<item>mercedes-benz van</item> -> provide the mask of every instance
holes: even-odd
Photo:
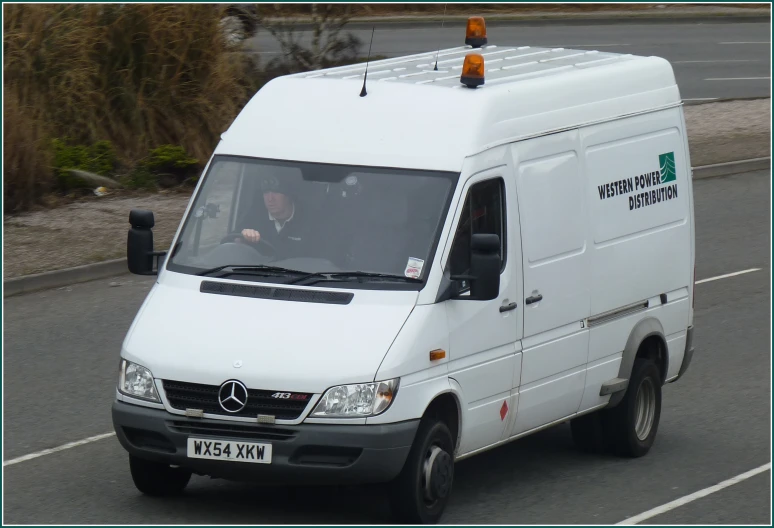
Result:
[[[258,92],[223,135],[205,169],[168,251],[153,251],[153,213],[131,211],[127,255],[130,272],[157,277],[123,342],[112,417],[138,490],[151,496],[182,492],[193,474],[270,483],[385,483],[395,513],[406,522],[437,523],[450,497],[456,462],[568,420],[577,446],[636,458],[647,453],[656,438],[664,385],[683,376],[693,355],[694,228],[691,167],[681,98],[670,63],[660,58],[568,49],[493,46],[478,34],[461,47],[275,78]]]

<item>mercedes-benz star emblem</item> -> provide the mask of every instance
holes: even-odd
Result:
[[[238,381],[234,380],[229,380],[222,384],[219,391],[218,396],[219,403],[222,409],[230,413],[236,413],[244,409],[247,402],[248,394],[245,385]]]

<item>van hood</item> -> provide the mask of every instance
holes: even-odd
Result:
[[[350,290],[354,296],[348,305],[261,299],[199,292],[201,278],[176,278],[154,285],[124,342],[123,357],[150,369],[154,378],[217,385],[234,378],[254,389],[303,392],[319,394],[334,385],[372,381],[386,353],[414,307],[418,296],[417,291],[386,291]]]

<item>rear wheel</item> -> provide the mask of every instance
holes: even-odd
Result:
[[[655,440],[660,419],[662,398],[661,387],[661,376],[657,367],[650,359],[636,359],[633,368],[628,388],[625,396],[618,406],[605,412],[605,423],[606,435],[611,441],[614,451],[621,456],[634,457],[644,456],[651,448]]]
[[[130,470],[135,485],[138,490],[147,495],[154,496],[168,496],[178,494],[184,490],[188,483],[191,477],[191,472],[180,468],[174,468],[165,464],[143,460],[130,454]]]
[[[400,474],[391,484],[390,495],[391,508],[399,521],[412,524],[436,524],[440,519],[451,494],[454,470],[454,440],[448,427],[444,422],[436,418],[424,418],[421,423],[408,457]]]

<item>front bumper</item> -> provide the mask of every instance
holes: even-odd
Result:
[[[140,458],[184,467],[198,474],[233,480],[273,483],[334,484],[379,483],[393,480],[403,468],[419,424],[418,420],[385,425],[328,425],[306,424],[290,426],[249,424],[208,419],[196,419],[173,415],[165,411],[114,401],[112,408],[113,425],[120,443],[129,453]],[[197,438],[268,443],[272,445],[272,464],[260,464],[187,458],[187,440],[190,435]]]

